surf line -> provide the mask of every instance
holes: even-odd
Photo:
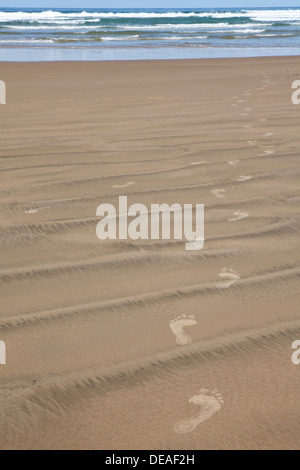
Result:
[[[103,204],[99,205],[96,212],[96,216],[101,218],[100,222],[97,224],[96,233],[99,240],[149,240],[172,240],[186,240],[185,246],[185,250],[192,251],[203,249],[205,239],[204,234],[204,204],[196,204],[194,209],[193,204],[182,204],[175,203],[171,206],[167,204],[151,204],[150,210],[143,204],[136,203],[128,207],[128,201],[127,196],[119,196],[119,205],[118,212],[113,204]]]

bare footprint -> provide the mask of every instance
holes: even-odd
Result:
[[[239,210],[239,211],[234,212],[235,218],[231,218],[227,220],[229,221],[232,222],[235,222],[245,218],[249,217],[249,213],[245,211],[244,212]]]
[[[201,407],[200,412],[198,416],[193,418],[187,418],[176,423],[174,427],[174,432],[181,434],[189,433],[195,430],[197,426],[209,419],[216,413],[221,409],[223,402],[224,404],[221,394],[216,390],[210,391],[206,389],[201,389],[199,395],[195,395],[189,399],[189,403],[196,405]]]
[[[250,175],[241,175],[238,179],[237,181],[240,182],[246,181],[251,179],[254,177]]]
[[[200,160],[202,161],[192,162],[188,165],[193,166],[194,166],[206,164],[209,162],[205,161],[204,161]]]
[[[265,150],[264,153],[259,155],[259,156],[270,155],[275,153],[275,151],[273,150]]]
[[[39,209],[32,209],[25,211],[25,214],[33,214],[39,212]]]
[[[225,197],[225,190],[223,189],[218,189],[214,190],[211,190],[211,193],[215,195],[217,198],[221,198],[224,199]]]
[[[112,186],[113,189],[124,188],[125,188],[134,184],[136,183],[133,182],[129,182],[123,185],[116,185]]]
[[[176,343],[181,346],[185,346],[186,345],[191,344],[192,340],[191,337],[184,332],[184,328],[188,326],[193,326],[197,324],[197,321],[196,321],[194,316],[191,316],[183,315],[171,321],[169,325],[172,332],[176,337]]]
[[[224,268],[223,268],[219,274],[219,276],[225,281],[220,282],[215,286],[219,289],[224,289],[228,288],[236,282],[241,278],[240,274],[232,269]]]
[[[228,164],[232,166],[237,166],[240,161],[241,160],[234,160],[232,161],[228,161]]]
[[[44,210],[48,210],[52,208],[48,206],[44,207],[43,207],[35,209],[26,210],[25,213],[26,214],[32,214],[39,213],[37,212]]]

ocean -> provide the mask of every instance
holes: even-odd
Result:
[[[238,9],[122,9],[57,9],[53,10],[0,8],[0,60],[17,61],[56,60],[111,60],[234,57],[285,55],[300,55],[300,8]]]

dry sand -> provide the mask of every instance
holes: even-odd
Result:
[[[291,363],[292,341],[300,339],[299,290],[299,204],[300,200],[299,135],[300,106],[291,105],[291,83],[300,77],[299,58],[288,58],[131,62],[0,64],[0,77],[7,84],[7,105],[0,108],[1,146],[0,150],[1,196],[0,339],[7,344],[7,365],[0,365],[0,449],[298,449],[300,421],[299,386],[300,368]],[[117,205],[119,195],[128,195],[129,203],[204,203],[206,208],[205,245],[202,251],[186,252],[182,241],[99,241],[96,237],[96,207],[103,202]]]

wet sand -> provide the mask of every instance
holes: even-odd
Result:
[[[300,254],[299,107],[291,103],[291,83],[299,78],[299,57],[254,59],[63,63],[0,63],[0,79],[7,83],[7,104],[0,107],[0,221],[1,264],[0,269],[0,340],[6,343],[7,365],[0,365],[0,449],[299,449],[300,416],[299,393],[300,366],[292,365],[292,342],[300,339],[299,292]],[[127,195],[129,204],[181,203],[205,204],[205,247],[199,251],[184,251],[184,240],[99,241],[96,236],[96,209],[101,202],[118,206],[119,195]]]

